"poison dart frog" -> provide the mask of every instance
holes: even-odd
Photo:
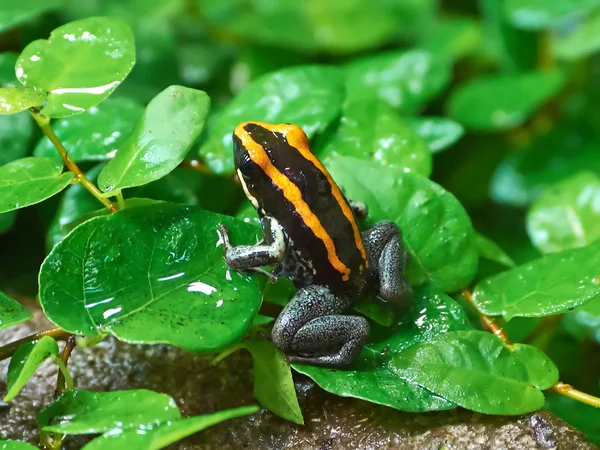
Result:
[[[277,319],[272,330],[272,343],[286,354],[289,362],[339,368],[349,367],[365,345],[370,331],[366,318],[350,314],[355,302],[370,291],[399,307],[408,307],[412,302],[412,290],[404,275],[408,256],[403,249],[400,229],[392,221],[381,221],[361,233],[356,219],[368,216],[365,204],[347,200],[326,169],[309,148],[307,136],[300,127],[290,124],[275,125],[258,122],[243,122],[233,132],[235,171],[247,197],[259,214],[264,237],[257,245],[231,246],[225,226],[218,225],[224,248],[224,258],[229,267],[239,272],[256,271],[273,278],[288,277],[298,290]],[[277,265],[272,273],[266,272],[261,266]]]

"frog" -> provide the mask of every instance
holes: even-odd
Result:
[[[271,338],[274,345],[283,352],[290,363],[342,369],[351,367],[367,343],[370,327],[367,318],[351,312],[357,301],[372,293],[399,311],[406,311],[413,303],[413,293],[406,276],[408,253],[404,250],[401,231],[395,222],[383,219],[361,232],[358,221],[368,217],[368,207],[362,202],[349,200],[324,166],[311,150],[306,133],[297,125],[247,121],[237,125],[232,135],[235,172],[246,196],[258,214],[262,230],[262,240],[252,245],[231,245],[227,227],[219,223],[218,230],[224,250],[224,259],[228,267],[241,273],[258,272],[274,281],[284,276],[292,281],[296,290],[293,297],[282,310],[272,327]],[[266,270],[270,265],[272,272]]]

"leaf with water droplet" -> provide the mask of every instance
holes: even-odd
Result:
[[[53,30],[48,40],[37,40],[29,44],[20,55],[16,67],[17,77],[25,86],[48,92],[47,102],[41,112],[46,116],[54,118],[66,117],[80,113],[99,103],[109,96],[127,76],[135,64],[135,51],[133,34],[129,26],[122,20],[111,17],[91,17],[68,23]]]
[[[73,180],[73,172],[62,173],[63,165],[61,161],[57,161],[51,158],[41,158],[29,157],[17,160],[0,167],[0,213],[28,206],[42,201],[62,191]]]
[[[582,248],[567,250],[537,259],[515,268],[484,280],[477,284],[473,294],[473,298],[479,310],[486,315],[495,316],[502,315],[507,321],[514,317],[538,317],[564,313],[585,303],[600,293],[600,242]]]
[[[95,392],[83,390],[74,390],[67,392],[39,412],[37,416],[39,427],[47,432],[71,435],[104,433],[108,431],[112,432],[134,428],[144,425],[154,425],[164,422],[180,419],[181,414],[174,400],[167,395],[143,389],[137,390],[120,390],[109,392]]]
[[[1,291],[0,292],[0,330],[12,326],[30,319],[33,317],[31,313],[24,308],[21,304]]]
[[[451,409],[456,406],[414,383],[403,380],[395,374],[391,365],[393,358],[404,350],[420,342],[426,342],[437,336],[453,331],[472,329],[465,313],[459,305],[446,295],[428,285],[415,291],[415,303],[408,314],[400,319],[396,327],[382,329],[373,327],[369,343],[365,347],[351,370],[336,370],[297,364],[292,366],[295,370],[308,376],[327,391],[341,396],[358,398],[404,411],[418,412]]]
[[[18,113],[33,107],[39,106],[43,104],[46,97],[46,92],[38,91],[29,88],[11,87],[0,88],[0,114],[7,115]]]
[[[204,91],[178,86],[170,86],[155,97],[148,105],[143,115],[131,135],[119,148],[116,155],[104,168],[98,178],[99,187],[106,192],[145,184],[163,177],[172,171],[180,164],[203,129],[210,102],[209,98]]]
[[[223,259],[223,247],[216,227],[221,222],[230,228],[233,245],[255,243],[260,233],[256,228],[230,217],[176,204],[159,203],[121,210],[113,214],[92,218],[77,227],[53,249],[42,265],[40,276],[40,302],[48,318],[63,329],[87,336],[111,334],[126,342],[145,343],[168,343],[193,352],[214,352],[236,342],[247,332],[260,305],[263,280],[259,275],[242,275],[229,269]]]

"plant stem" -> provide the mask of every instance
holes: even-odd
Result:
[[[559,394],[588,405],[600,408],[600,398],[591,395],[580,391],[572,387],[571,385],[559,381],[554,385],[550,389]],[[507,346],[513,346],[505,332],[502,329],[492,318],[480,312],[477,308],[472,298],[472,293],[467,290],[463,290],[461,294],[469,304],[473,306],[481,319],[483,325],[495,335],[501,338]]]
[[[95,197],[111,212],[117,211],[117,206],[107,199],[102,196],[102,192],[88,179],[71,158],[61,141],[56,135],[50,125],[50,118],[47,117],[35,111],[30,111],[31,115],[39,126],[44,134],[52,143],[62,158],[67,169],[74,173],[74,180],[86,189]]]
[[[57,340],[67,340],[72,334],[65,331],[60,328],[56,328],[36,333],[18,340],[4,346],[0,348],[0,361],[11,357],[18,348],[23,344],[38,340],[45,336],[49,336]]]
[[[76,337],[72,335],[67,338],[67,340],[64,348],[59,358],[56,362],[59,366],[60,370],[58,374],[55,394],[55,398],[57,398],[66,391],[72,390],[74,385],[73,380],[68,371],[67,366],[68,360],[73,350],[76,346]]]
[[[125,203],[121,188],[115,191],[115,195],[117,199],[119,209],[124,209],[125,207]]]

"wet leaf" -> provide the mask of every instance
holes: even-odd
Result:
[[[392,360],[404,350],[420,342],[426,342],[439,335],[458,330],[468,330],[472,328],[463,310],[451,298],[427,285],[415,291],[415,303],[408,315],[402,318],[396,329],[390,330],[382,337],[371,336],[371,341],[362,351],[352,370],[336,370],[296,364],[291,366],[297,371],[310,377],[325,390],[340,396],[357,398],[405,411],[417,412],[449,409],[454,408],[453,404],[417,385],[399,378],[393,370]]]
[[[257,242],[257,229],[232,218],[181,205],[159,203],[124,209],[113,214],[92,218],[77,227],[53,249],[42,265],[40,276],[40,301],[48,318],[65,330],[87,336],[110,333],[122,341],[140,343],[168,343],[193,352],[215,352],[238,341],[248,330],[260,304],[263,279],[257,276],[243,276],[228,269],[223,259],[223,248],[217,232],[217,224],[224,223],[231,229],[233,245]]]
[[[52,125],[53,130],[68,151],[71,158],[77,163],[84,161],[101,161],[111,158],[116,150],[131,133],[136,123],[143,113],[143,107],[137,102],[127,98],[119,97],[113,99],[109,98],[98,106],[93,106],[87,111],[76,116],[56,121]],[[60,156],[48,138],[42,137],[34,151],[34,156],[60,158]]]
[[[21,0],[19,1],[8,1],[2,4],[2,8],[0,11],[0,32],[3,32],[32,19],[39,15],[51,10],[60,8],[62,4],[61,0]]]
[[[449,100],[447,107],[450,116],[470,129],[481,131],[493,131],[509,129],[521,124],[529,118],[531,114],[560,90],[564,82],[563,74],[557,70],[551,71],[509,75],[496,75],[478,78],[460,85],[453,93]]]
[[[442,91],[449,82],[451,77],[449,64],[445,59],[425,50],[411,50],[407,51],[396,51],[367,57],[353,61],[346,68],[346,78],[347,100],[368,99],[373,99],[377,98],[406,113],[413,113]]]
[[[226,106],[216,120],[211,134],[212,138],[200,148],[201,155],[212,170],[218,173],[228,173],[233,171],[233,147],[232,134],[235,127],[241,122],[254,120],[276,124],[281,123],[292,123],[301,127],[310,139],[316,134],[321,132],[338,116],[343,98],[342,84],[339,71],[334,68],[325,66],[298,66],[265,75],[253,81]]]
[[[230,419],[251,414],[259,410],[254,406],[247,406],[234,409],[220,411],[216,413],[170,421],[154,427],[142,427],[123,431],[109,432],[85,445],[81,450],[119,450],[146,449],[157,450],[163,448],[188,436],[209,427]]]
[[[582,247],[596,241],[600,236],[600,180],[596,174],[586,171],[578,173],[547,189],[534,203],[529,210],[527,216],[527,231],[532,242],[542,253],[552,253],[573,248]]]
[[[409,126],[422,138],[429,148],[432,153],[437,153],[450,147],[462,137],[464,133],[464,128],[458,123],[450,119],[442,117],[407,117],[406,120]]]
[[[54,339],[48,336],[45,336],[37,341],[29,342],[19,347],[12,357],[9,364],[6,381],[6,394],[2,401],[6,402],[10,401],[16,397],[40,365],[49,358],[58,355],[59,349],[58,345]]]
[[[537,259],[508,271],[498,274],[477,284],[472,297],[482,313],[493,316],[502,315],[507,321],[516,316],[525,317],[537,317],[564,313],[588,301],[600,293],[600,244],[596,243],[579,249],[567,250]]]
[[[167,395],[147,390],[120,390],[109,392],[95,392],[83,390],[74,390],[67,392],[39,412],[37,416],[39,427],[47,432],[58,433],[70,435],[79,434],[93,434],[135,428],[142,425],[150,426],[181,418],[181,414],[174,400]]]
[[[491,260],[510,268],[517,266],[515,263],[497,243],[482,235],[476,232],[476,238],[480,256],[487,259]]]
[[[65,188],[73,180],[73,172],[62,173],[63,163],[49,158],[41,158],[29,157],[14,161],[0,167],[0,213],[28,206],[42,201],[56,194]]]
[[[135,51],[133,35],[128,25],[120,19],[108,17],[91,17],[68,23],[53,30],[48,40],[38,40],[29,44],[22,52],[16,66],[17,78],[26,86],[48,92],[47,102],[41,112],[48,117],[56,118],[72,116],[96,105],[109,96],[130,72],[135,62]]]
[[[318,155],[327,167],[330,161],[341,155],[354,157],[370,161],[374,161],[384,166],[389,166],[401,171],[410,170],[427,177],[431,172],[432,156],[425,143],[403,118],[384,102],[367,100],[359,100],[345,104],[338,129],[328,141],[325,147]]]
[[[600,0],[550,1],[540,0],[506,0],[504,3],[504,12],[509,21],[516,27],[531,30],[537,30],[549,27],[556,24],[561,19],[571,15],[584,13],[600,5]]]
[[[0,290],[0,330],[17,324],[30,319],[34,316],[18,302]]]
[[[550,359],[537,348],[522,344],[516,344],[509,348],[497,337],[485,331],[470,330],[445,333],[411,347],[394,357],[391,363],[392,369],[398,376],[409,382],[414,383],[462,407],[485,414],[516,415],[531,412],[541,408],[544,403],[544,396],[541,390],[549,388],[558,381],[558,371]]]
[[[148,105],[144,114],[127,140],[120,145],[116,155],[104,168],[98,178],[99,188],[106,192],[145,184],[163,177],[172,171],[181,163],[196,139],[202,132],[209,107],[210,101],[205,92],[180,86],[170,86],[156,96]]]
[[[5,115],[18,113],[33,107],[39,106],[44,103],[46,96],[44,92],[34,90],[29,88],[9,87],[0,88],[0,114]]]
[[[437,184],[417,174],[391,168],[383,168],[378,164],[352,158],[338,157],[329,164],[329,169],[337,183],[344,188],[348,198],[365,202],[369,209],[369,224],[382,220],[391,220],[398,224],[402,232],[405,248],[409,253],[408,276],[411,283],[415,285],[431,282],[448,293],[467,286],[474,276],[477,268],[478,253],[474,230],[467,214],[456,198]]]

